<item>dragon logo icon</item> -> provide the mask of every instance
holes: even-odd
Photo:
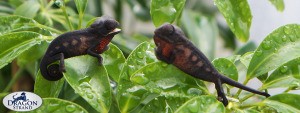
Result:
[[[35,109],[41,106],[42,102],[42,98],[37,95],[31,92],[21,91],[19,92],[14,92],[9,94],[3,98],[3,105],[8,108],[14,111],[30,111]]]

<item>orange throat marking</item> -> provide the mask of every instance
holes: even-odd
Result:
[[[105,38],[101,39],[99,44],[97,48],[96,49],[97,52],[101,52],[102,53],[105,47],[109,44],[113,37],[114,36],[106,36],[108,37],[103,37]]]
[[[163,56],[169,57],[171,53],[171,51],[173,48],[172,44],[169,43],[165,41],[160,39],[161,38],[157,38],[154,40],[160,44],[159,46],[162,48],[162,52]]]

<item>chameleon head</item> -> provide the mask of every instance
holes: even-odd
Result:
[[[113,36],[119,33],[120,31],[121,33],[121,29],[117,28],[119,27],[119,23],[115,20],[112,18],[108,16],[103,16],[98,18],[93,22],[95,23],[91,24],[90,28],[92,28],[94,32],[95,32],[104,36]]]
[[[163,25],[156,29],[154,33],[155,33],[154,36],[154,41],[157,46],[161,45],[163,43],[178,44],[184,42],[185,42],[186,38],[184,34],[180,28],[177,28],[177,27],[170,24],[163,24]]]

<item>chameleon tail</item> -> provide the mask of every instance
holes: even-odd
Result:
[[[48,66],[49,63],[45,62],[42,58],[42,61],[40,67],[40,71],[43,77],[48,80],[51,81],[56,81],[62,78],[63,77],[63,73],[60,71],[59,70],[59,65],[57,64],[50,64],[52,65]]]
[[[262,95],[266,97],[269,97],[270,95],[268,93],[256,90],[251,88],[244,85],[229,78],[225,76],[220,76],[222,82],[228,84],[232,86],[234,86],[247,91],[257,94]]]

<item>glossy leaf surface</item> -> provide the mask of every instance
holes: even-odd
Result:
[[[66,80],[75,91],[78,94],[83,98],[95,109],[99,112],[104,113],[108,112],[109,109],[111,104],[111,90],[107,73],[106,69],[98,63],[98,61],[95,57],[84,55],[85,56],[80,56],[71,58],[65,60],[66,69],[66,73],[64,73],[64,77]]]
[[[250,78],[256,77],[266,73],[281,66],[282,65],[290,61],[300,57],[300,29],[300,25],[294,24],[289,24],[291,25],[286,25],[279,28],[274,31],[266,37],[256,50],[250,62],[249,67],[247,73],[247,77]]]
[[[250,28],[252,20],[252,17],[248,2],[245,0],[214,0],[214,2],[226,20],[226,21],[228,25],[232,31],[240,41],[244,42],[248,41],[249,37]]]
[[[180,15],[184,7],[185,3],[186,0],[151,0],[150,13],[152,18],[153,24],[157,27],[158,27],[163,24],[167,22],[169,23],[173,23]]]

